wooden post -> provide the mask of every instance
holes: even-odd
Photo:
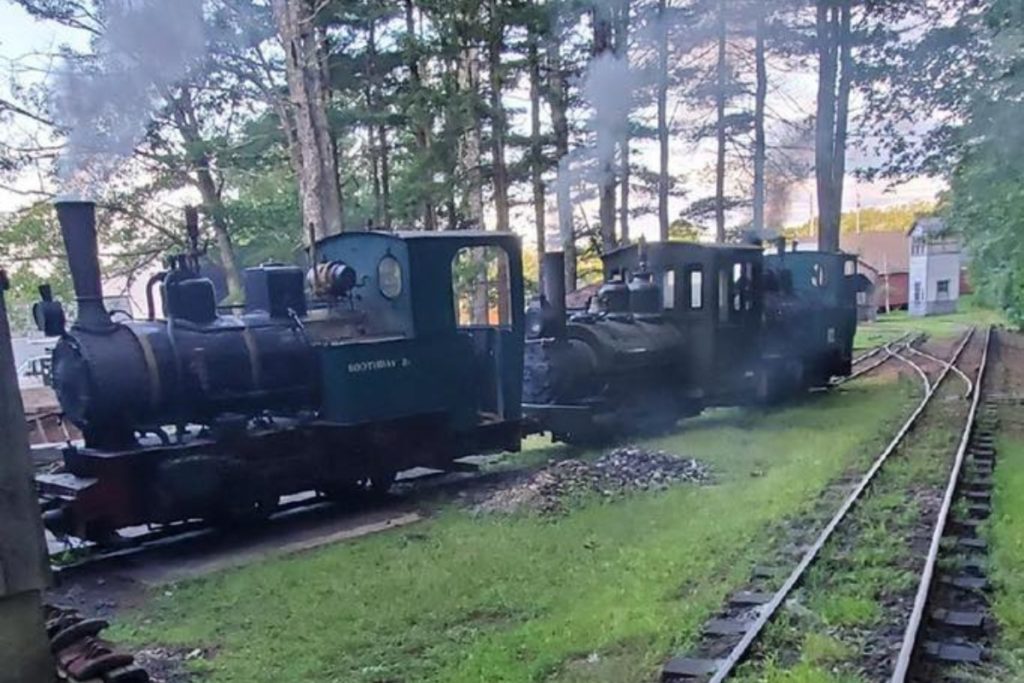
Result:
[[[41,592],[50,581],[40,512],[32,480],[33,473],[23,406],[18,386],[4,292],[8,286],[6,274],[0,269],[0,663],[0,683],[44,682],[54,680],[55,674],[43,621]]]

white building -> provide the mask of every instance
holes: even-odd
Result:
[[[909,231],[910,251],[909,284],[910,289],[908,308],[910,315],[921,316],[955,313],[960,292],[961,250],[960,243],[956,236],[949,234],[942,218],[919,218]]]

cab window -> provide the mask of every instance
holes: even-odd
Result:
[[[689,268],[688,275],[689,309],[693,310],[699,310],[703,308],[703,270],[701,266]]]
[[[495,246],[463,247],[458,251],[452,262],[452,283],[456,325],[460,327],[501,326],[511,326],[510,284],[508,258],[504,250]]]
[[[671,310],[675,308],[675,293],[676,281],[674,269],[670,269],[663,272],[662,290],[663,308],[666,310]]]

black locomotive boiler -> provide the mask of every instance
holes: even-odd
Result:
[[[544,256],[545,293],[530,311],[524,373],[524,412],[533,430],[550,432],[556,440],[580,442],[670,426],[683,417],[696,414],[708,407],[764,403],[828,384],[833,377],[849,374],[856,323],[856,292],[863,288],[863,278],[857,274],[855,256],[817,252],[785,252],[781,243],[778,254],[767,256],[760,245],[711,245],[681,242],[627,245],[603,256],[605,280],[587,310],[566,311],[560,253]]]
[[[115,323],[102,302],[94,207],[88,202],[63,202],[56,205],[78,302],[78,320],[66,330],[61,307],[46,294],[35,310],[38,324],[59,339],[53,354],[53,384],[65,416],[83,432],[85,445],[65,448],[62,471],[37,477],[48,527],[54,532],[104,540],[123,527],[199,518],[219,522],[263,516],[274,509],[282,495],[315,489],[338,498],[369,487],[387,489],[398,472],[415,466],[449,468],[455,459],[471,454],[520,448],[523,309],[520,245],[514,236],[489,233],[346,233],[318,242],[311,270],[272,264],[245,271],[247,301],[241,313],[219,311],[212,283],[200,275],[196,250],[169,258],[169,267],[150,281],[148,319]],[[461,318],[456,291],[465,254],[482,250],[500,255],[505,264],[505,319],[469,324]],[[154,316],[154,290],[159,290],[164,318]],[[193,245],[197,236],[194,221],[188,221]]]

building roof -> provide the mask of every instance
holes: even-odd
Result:
[[[882,273],[886,272],[891,273],[909,272],[909,244],[907,236],[903,231],[875,231],[856,233],[843,233],[840,240],[841,248],[845,252],[858,255],[860,261],[876,272]]]
[[[919,232],[927,236],[931,236],[943,233],[946,229],[946,224],[945,220],[939,217],[923,217],[914,221],[907,234],[910,235]]]

